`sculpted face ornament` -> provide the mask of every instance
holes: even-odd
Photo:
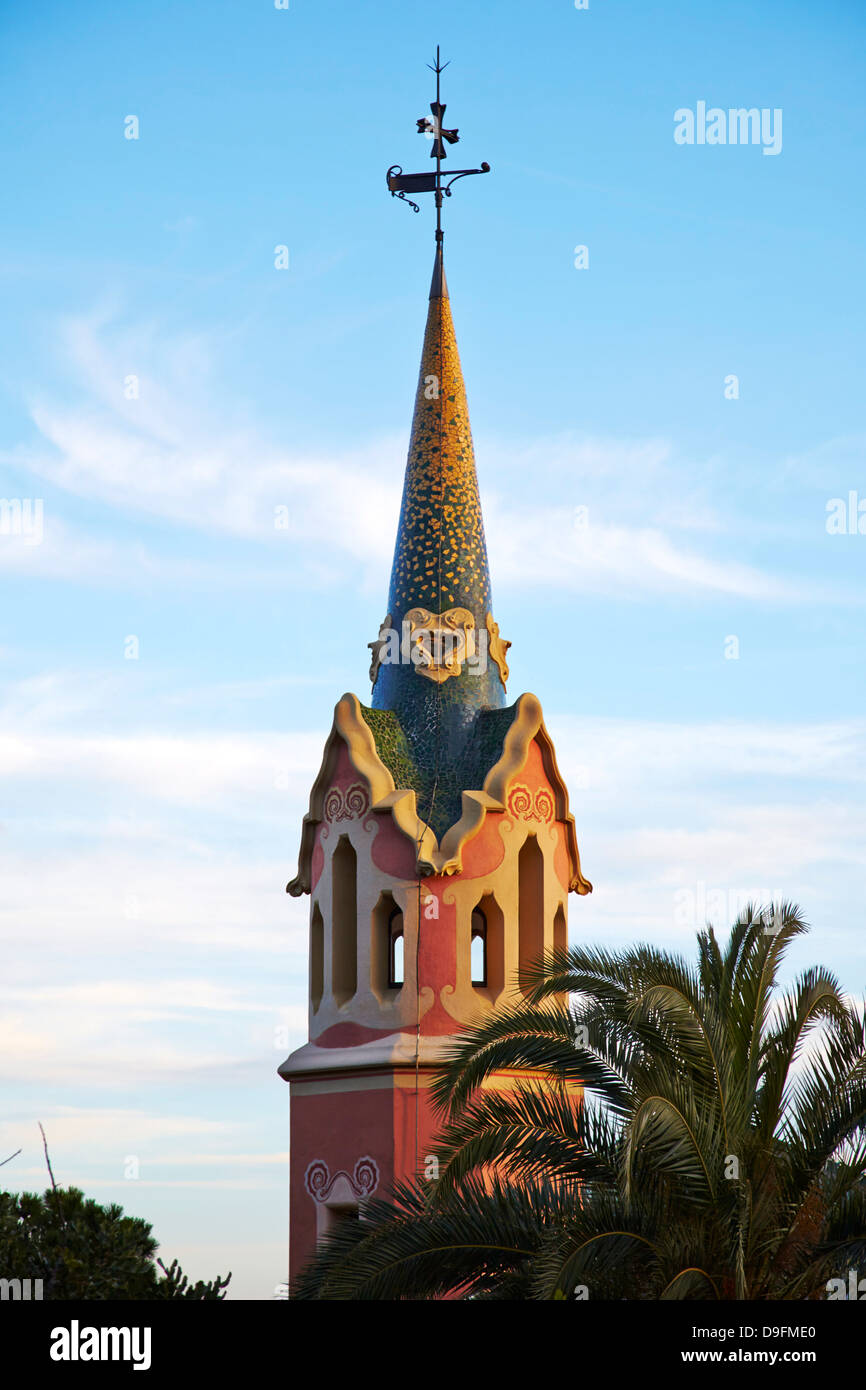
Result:
[[[452,675],[459,676],[464,662],[475,657],[475,621],[471,610],[459,607],[437,614],[420,607],[409,610],[404,619],[404,627],[408,624],[410,639],[410,658],[418,673],[438,683],[442,683]]]
[[[372,654],[370,677],[374,685],[381,666],[391,664],[411,665],[420,674],[438,683],[460,674],[465,662],[480,670],[486,669],[486,631],[480,632],[481,662],[477,660],[475,619],[471,611],[462,607],[452,608],[438,615],[420,606],[408,611],[402,622],[400,633],[392,627],[392,615],[387,615],[380,628],[377,639],[369,644]]]
[[[392,614],[386,615],[376,639],[368,644],[372,653],[370,678],[374,687],[381,666],[392,664],[413,665],[419,674],[440,684],[452,676],[459,676],[465,663],[473,674],[483,674],[487,669],[487,655],[495,662],[504,688],[509,674],[506,653],[511,644],[500,637],[499,628],[490,613],[486,614],[485,627],[476,629],[474,617],[470,609],[455,607],[438,615],[420,606],[407,611],[399,632],[392,627]]]

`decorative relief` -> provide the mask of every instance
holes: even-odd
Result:
[[[339,787],[332,787],[325,797],[323,810],[325,821],[332,823],[345,820],[357,819],[363,816],[369,808],[369,798],[365,789],[359,784],[353,784],[343,793]]]
[[[438,614],[421,606],[410,609],[405,615],[399,633],[393,626],[393,615],[388,613],[380,626],[377,638],[368,645],[372,654],[369,679],[375,685],[381,666],[393,664],[411,665],[422,675],[438,683],[460,674],[464,663],[480,658],[482,671],[486,669],[487,656],[496,663],[504,687],[509,675],[506,653],[511,644],[501,638],[498,625],[489,611],[486,615],[485,631],[477,632],[473,613],[465,607],[455,607]]]
[[[551,822],[555,813],[555,803],[553,795],[549,788],[541,787],[533,794],[530,788],[522,784],[514,784],[508,794],[507,806],[512,817],[526,821]]]
[[[436,614],[422,607],[414,607],[405,614],[399,633],[392,625],[392,615],[388,614],[380,627],[378,637],[368,645],[372,653],[370,680],[375,685],[381,665],[411,665],[422,675],[438,683],[461,673],[463,663],[476,656],[476,633],[474,616],[469,609],[458,607]]]
[[[378,1186],[380,1174],[377,1163],[369,1155],[357,1159],[351,1176],[343,1169],[331,1175],[327,1164],[321,1159],[311,1161],[306,1170],[304,1180],[305,1190],[319,1204],[326,1202],[338,1180],[342,1177],[346,1179],[355,1195],[360,1199],[370,1196]]]
[[[509,670],[506,659],[506,653],[512,642],[501,639],[499,625],[494,621],[492,613],[488,612],[486,616],[486,628],[488,635],[488,649],[490,657],[497,665],[502,683],[505,688],[509,674]]]
[[[403,622],[409,625],[412,659],[418,673],[438,683],[442,683],[452,675],[459,676],[464,662],[475,655],[475,621],[472,612],[466,608],[456,607],[436,615],[424,607],[410,609]]]
[[[389,635],[392,631],[392,615],[388,613],[380,626],[378,638],[368,644],[372,654],[371,664],[369,674],[371,682],[375,686],[381,660],[382,649],[389,645]]]

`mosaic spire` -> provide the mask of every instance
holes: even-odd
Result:
[[[388,602],[389,611],[399,618],[418,605],[438,614],[458,606],[469,609],[482,629],[491,606],[490,578],[467,402],[443,265],[441,248],[437,247],[415,403],[399,525]]]
[[[372,709],[394,712],[411,766],[421,814],[429,823],[444,811],[441,803],[446,783],[458,784],[480,749],[479,715],[505,706],[506,648],[493,617],[490,579],[467,403],[443,263],[442,208],[456,181],[490,172],[489,164],[443,173],[446,145],[458,143],[458,129],[444,127],[440,82],[444,66],[436,49],[436,97],[430,108],[433,118],[420,117],[416,129],[430,139],[435,170],[405,175],[398,164],[387,170],[386,183],[392,195],[419,212],[410,194],[434,193],[436,251],[386,618],[371,646]]]
[[[386,618],[373,649],[373,708],[397,710],[410,743],[415,733],[428,737],[435,726],[451,753],[459,753],[477,713],[483,709],[505,705],[506,649],[493,619],[490,576],[465,388],[453,324],[440,240],[436,250]]]

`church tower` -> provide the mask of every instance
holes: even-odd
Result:
[[[436,250],[386,616],[371,646],[369,703],[348,692],[338,702],[302,830],[298,872],[287,888],[292,895],[309,894],[309,1040],[278,1069],[290,1086],[290,1273],[293,1278],[334,1221],[358,1215],[366,1198],[423,1172],[437,1123],[429,1102],[430,1078],[454,1034],[520,996],[523,968],[567,939],[568,894],[592,891],[581,871],[573,817],[538,699],[528,693],[507,704],[507,648],[495,617],[467,403],[444,269],[441,207],[449,186],[440,164],[457,133],[442,126],[437,50],[437,97],[418,129],[431,137],[436,173],[405,175],[395,166],[387,178],[392,195],[433,191],[437,210]],[[450,180],[489,169],[452,172]]]

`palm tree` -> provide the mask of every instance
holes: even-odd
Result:
[[[808,929],[797,907],[783,903],[770,911],[746,908],[723,950],[712,928],[698,933],[696,964],[643,944],[623,952],[581,947],[553,953],[532,972],[530,996],[463,1035],[433,1087],[445,1120],[437,1150],[442,1169],[437,1183],[403,1185],[366,1209],[365,1220],[336,1227],[292,1290],[294,1297],[327,1299],[478,1298],[798,1299],[823,1297],[828,1279],[866,1262],[866,1017],[845,1001],[834,975],[819,966],[804,971],[785,994],[778,990],[778,972],[790,942]]]

